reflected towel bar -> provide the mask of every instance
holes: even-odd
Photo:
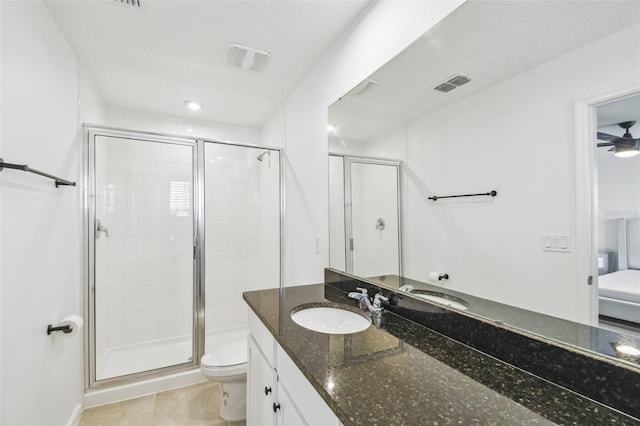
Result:
[[[28,165],[22,165],[9,163],[5,163],[1,157],[0,160],[0,172],[5,168],[9,169],[22,170],[26,172],[30,172],[50,179],[54,179],[56,187],[63,186],[76,186],[76,183],[55,176],[29,167]]]
[[[428,197],[429,200],[431,200],[435,201],[439,199],[450,198],[469,197],[478,196],[489,196],[494,197],[497,195],[497,191],[493,190],[491,191],[486,193],[466,194],[460,195],[440,196],[436,196]]]

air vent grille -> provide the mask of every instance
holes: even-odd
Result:
[[[435,87],[434,90],[446,93],[456,88],[457,86],[444,82],[446,83],[442,83]]]
[[[462,74],[458,74],[452,78],[447,81],[447,83],[457,86],[461,86],[471,81],[471,78],[467,76]]]
[[[119,3],[125,5],[136,7],[141,7],[140,0],[115,0],[116,3]]]
[[[227,46],[225,53],[225,60],[228,65],[246,71],[254,71],[259,72],[264,70],[269,65],[271,58],[271,53],[251,47],[237,44],[231,44]]]
[[[472,78],[470,76],[460,73],[450,76],[450,77],[439,84],[433,89],[435,90],[446,93],[471,81]]]

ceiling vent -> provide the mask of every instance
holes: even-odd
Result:
[[[471,81],[471,77],[462,73],[458,73],[450,77],[443,82],[437,85],[434,89],[435,90],[446,93]]]
[[[456,88],[457,86],[444,82],[446,83],[442,83],[435,87],[434,86],[434,90],[435,90],[446,93]]]
[[[271,54],[265,51],[250,47],[237,44],[231,44],[227,46],[225,53],[225,62],[230,66],[247,71],[254,71],[259,72],[264,70],[270,64]]]
[[[136,7],[141,7],[140,0],[115,0],[116,2],[124,5]]]

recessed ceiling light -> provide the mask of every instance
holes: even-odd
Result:
[[[194,100],[186,100],[184,103],[187,107],[188,108],[193,111],[197,111],[201,109],[203,105],[202,103]]]

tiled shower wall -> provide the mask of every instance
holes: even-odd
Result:
[[[206,238],[205,251],[206,333],[227,329],[246,326],[247,311],[242,299],[242,292],[251,290],[278,287],[280,276],[280,260],[279,173],[280,163],[278,150],[263,156],[261,162],[257,158],[265,149],[206,143],[205,148],[205,226]]]

